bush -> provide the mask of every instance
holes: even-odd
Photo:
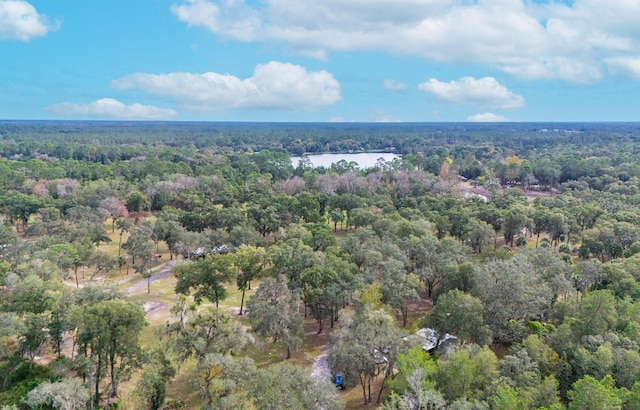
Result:
[[[28,360],[16,356],[3,359],[0,363],[0,406],[18,405],[27,397],[27,393],[44,381],[55,381],[55,377],[48,366],[40,366]]]

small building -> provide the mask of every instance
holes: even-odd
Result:
[[[422,348],[429,353],[440,352],[444,351],[457,344],[457,337],[447,333],[441,337],[438,342],[438,333],[434,329],[428,328],[421,328],[414,335],[404,339],[409,341],[413,340],[417,343],[419,343]]]

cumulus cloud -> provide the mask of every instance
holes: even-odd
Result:
[[[611,58],[605,59],[605,63],[609,65],[610,69],[614,72],[618,74],[624,75],[636,78],[640,78],[640,57],[634,58],[630,57],[628,58]]]
[[[407,88],[406,84],[390,79],[385,79],[383,82],[383,87],[388,90],[397,91],[401,91],[406,89]]]
[[[379,50],[455,64],[481,64],[491,66],[518,77],[541,79],[559,79],[579,83],[593,82],[603,78],[606,58],[634,56],[640,54],[640,8],[634,0],[575,0],[571,2],[537,2],[525,0],[325,0],[321,1],[271,0],[250,3],[243,0],[184,0],[170,7],[177,18],[191,27],[202,27],[222,37],[244,41],[274,41],[287,43],[295,52],[324,59],[332,51]]]
[[[168,120],[177,117],[177,112],[172,109],[159,108],[154,106],[136,103],[131,105],[126,105],[116,99],[108,98],[103,98],[87,104],[64,103],[52,105],[45,108],[46,110],[61,116],[70,117],[83,117],[113,119],[144,120]]]
[[[30,3],[20,0],[0,0],[0,40],[11,40],[28,41],[34,38],[45,36],[49,31],[56,30],[59,26],[59,22],[50,22],[46,16],[39,14],[35,8]]]
[[[168,97],[183,105],[190,110],[202,112],[221,111],[229,109],[245,108],[298,110],[303,109],[310,109],[335,103],[341,99],[340,84],[331,74],[325,71],[309,72],[302,66],[272,61],[266,64],[257,65],[252,77],[244,79],[228,74],[209,72],[200,74],[180,72],[164,74],[135,73],[113,81],[112,86],[122,89],[139,89],[152,95]]]
[[[198,26],[203,27],[213,32],[224,32],[226,36],[245,41],[248,41],[255,38],[261,23],[259,13],[244,5],[243,1],[231,0],[225,0],[221,6],[209,1],[203,0],[187,0],[187,2],[181,5],[175,4],[171,6],[171,10],[177,17],[179,21],[187,23],[189,27]]]
[[[481,113],[469,116],[466,121],[473,122],[505,122],[509,121],[508,119],[502,116],[498,115],[488,112],[485,113]]]
[[[434,95],[436,99],[442,102],[457,104],[468,104],[483,107],[487,107],[505,109],[518,109],[525,105],[525,101],[523,97],[512,92],[506,87],[502,85],[493,77],[485,77],[478,79],[471,77],[464,77],[460,79],[447,82],[442,82],[433,78],[423,83],[419,84],[418,89]]]

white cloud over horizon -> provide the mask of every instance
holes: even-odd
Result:
[[[168,97],[192,111],[201,112],[225,111],[231,109],[260,109],[307,110],[336,103],[341,99],[340,83],[329,73],[324,71],[309,72],[303,67],[293,64],[272,61],[266,64],[260,64],[256,66],[252,77],[242,79],[230,74],[222,74],[213,72],[197,73],[178,72],[166,74],[135,73],[113,81],[112,86],[119,89],[138,89],[155,96]]]
[[[371,122],[380,123],[395,123],[402,122],[402,121],[396,118],[391,114],[383,110],[378,109],[370,113],[370,120]]]
[[[50,22],[46,16],[39,14],[35,8],[28,2],[21,0],[0,0],[0,40],[8,40],[29,41],[34,38],[45,36],[48,32],[57,30],[61,22]]]
[[[406,89],[407,85],[404,83],[391,79],[387,79],[383,80],[383,87],[388,90],[395,91],[401,91]]]
[[[135,103],[131,105],[127,105],[113,98],[103,98],[87,104],[67,103],[56,104],[45,107],[45,110],[61,116],[70,117],[86,117],[112,119],[145,120],[168,120],[177,118],[178,114],[174,109],[159,108],[154,106]]]
[[[481,113],[473,115],[467,117],[467,121],[472,122],[506,122],[510,120],[503,116],[488,112],[485,113]]]
[[[463,105],[475,105],[481,107],[506,109],[511,110],[523,107],[526,103],[523,97],[512,92],[506,87],[502,85],[493,77],[485,77],[477,79],[473,77],[464,77],[460,79],[447,82],[443,82],[433,78],[426,81],[418,85],[418,89],[433,95],[438,101],[448,103]]]
[[[455,0],[326,0],[319,2],[301,2],[297,0],[265,0],[255,6],[243,0],[183,0],[170,8],[178,20],[192,27],[201,27],[219,36],[246,42],[276,41],[286,43],[294,52],[322,59],[328,58],[328,52],[365,51],[382,51],[453,64],[472,64],[490,66],[517,77],[531,79],[559,79],[574,83],[593,83],[606,75],[606,58],[627,58],[640,55],[640,7],[630,5],[628,0],[576,0],[570,3],[538,3],[521,0],[481,0],[470,2]]]

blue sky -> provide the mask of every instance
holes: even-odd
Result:
[[[640,121],[640,0],[576,0],[572,1],[494,0],[119,0],[98,1],[60,0],[0,0],[0,119],[86,119],[236,121],[413,121]]]

